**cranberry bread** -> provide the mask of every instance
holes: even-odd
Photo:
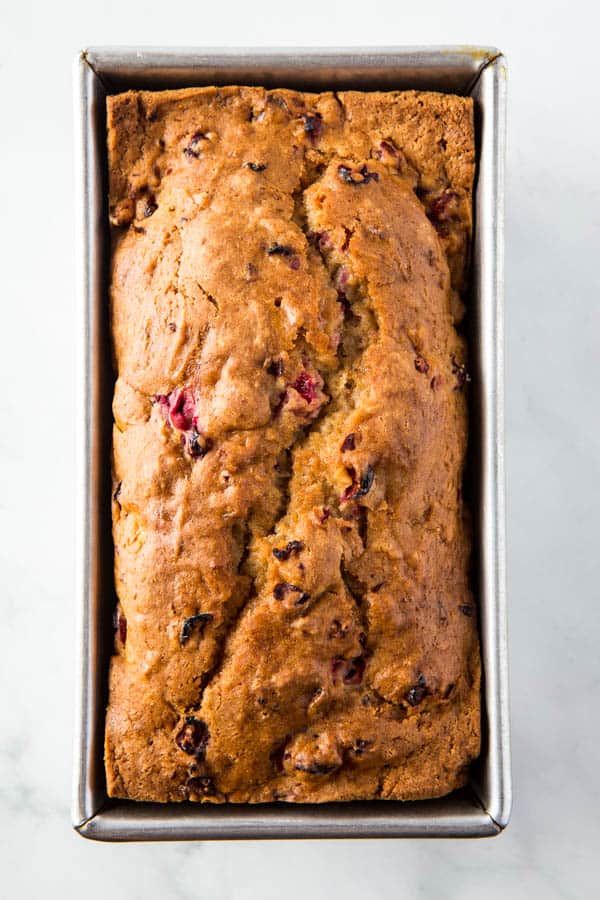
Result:
[[[469,535],[460,490],[467,435],[465,345],[457,332],[470,231],[474,152],[471,100],[417,92],[319,94],[229,87],[124,94],[108,98],[110,209],[112,227],[111,316],[118,379],[114,393],[113,518],[118,604],[106,728],[106,767],[109,795],[141,800],[235,802],[413,799],[441,796],[466,782],[469,763],[479,752],[479,651],[474,605],[469,583]]]

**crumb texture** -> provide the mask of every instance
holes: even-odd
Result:
[[[113,512],[117,605],[106,729],[106,769],[110,796],[159,801],[246,802],[432,798],[466,782],[469,763],[479,752],[479,653],[475,609],[468,578],[470,538],[460,490],[466,445],[466,347],[459,333],[470,234],[474,149],[471,100],[417,92],[314,94],[231,87],[121,94],[107,100],[111,231],[111,316],[117,375],[114,397]]]

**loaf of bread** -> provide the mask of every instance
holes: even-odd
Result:
[[[480,668],[476,616],[469,580],[470,537],[461,491],[467,434],[465,341],[459,334],[471,225],[474,143],[471,99],[418,92],[312,94],[247,86],[120,94],[108,98],[109,203],[113,238],[110,281],[111,319],[117,375],[114,395],[113,488],[116,606],[105,754],[109,796],[153,801],[296,802],[439,797],[464,784],[480,745]]]

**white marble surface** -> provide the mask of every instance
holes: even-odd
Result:
[[[0,490],[1,567],[0,668],[4,690],[0,723],[0,896],[5,897],[173,898],[219,900],[329,900],[333,898],[591,898],[598,895],[600,833],[599,592],[600,423],[597,412],[600,381],[600,97],[596,64],[598,16],[583,0],[484,4],[462,0],[404,4],[396,0],[227,3],[158,2],[9,0],[0,5],[0,241],[2,264]],[[82,841],[70,828],[74,605],[74,437],[75,325],[70,64],[76,50],[88,44],[381,44],[390,43],[494,43],[507,53],[510,69],[509,164],[507,215],[507,418],[510,620],[515,801],[512,824],[499,839],[475,842],[331,842],[105,846]]]

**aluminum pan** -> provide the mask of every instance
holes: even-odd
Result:
[[[78,541],[78,661],[73,824],[83,836],[99,840],[183,840],[245,838],[375,837],[477,837],[497,834],[508,823],[511,803],[505,577],[503,419],[503,232],[506,63],[494,48],[442,48],[238,50],[90,49],[75,61],[75,111],[77,131],[79,276],[81,344],[79,398]],[[474,553],[478,577],[483,669],[483,750],[468,787],[443,799],[413,803],[379,801],[316,805],[160,805],[107,800],[102,754],[107,672],[112,645],[111,615],[114,601],[109,499],[109,470],[112,376],[106,300],[108,240],[106,223],[105,94],[136,87],[158,88],[198,84],[238,82],[315,89],[339,88],[374,89],[420,88],[470,94],[475,98],[478,139],[478,173],[469,323],[474,386],[471,399],[471,505],[476,512]]]

